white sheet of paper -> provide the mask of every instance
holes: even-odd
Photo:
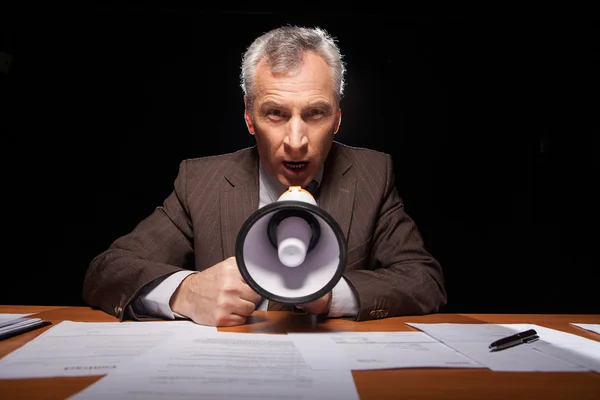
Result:
[[[437,341],[423,332],[337,332],[333,333],[292,333],[288,334],[294,341],[296,346],[313,369],[348,369],[355,370],[409,368],[484,368],[484,367],[453,349]]]
[[[162,321],[98,322],[82,322],[64,321],[54,326],[20,348],[0,359],[0,379],[97,375],[104,375],[117,369],[121,363],[130,359],[153,347],[175,333],[183,331],[196,334],[200,332],[215,333],[217,328],[199,325],[187,321]]]
[[[534,346],[537,342],[517,346],[494,352],[490,351],[489,346],[493,341],[531,328],[538,329],[538,325],[512,324],[473,324],[451,323],[407,323],[407,324],[428,334],[434,338],[444,343],[470,358],[494,371],[562,371],[566,372],[585,371],[589,369],[565,360],[557,358],[537,350]]]
[[[285,335],[219,332],[212,335],[176,335],[134,359],[117,371],[106,376],[69,399],[73,400],[118,398],[124,400],[142,398],[146,400],[173,398],[177,399],[188,398],[277,400],[328,399],[359,400],[351,372],[347,370],[312,371],[290,337]]]
[[[27,314],[12,314],[0,313],[0,327],[4,327],[21,321],[32,314],[31,313]]]
[[[600,324],[579,323],[578,323],[571,323],[571,325],[579,327],[586,330],[594,332],[598,334],[600,334]]]
[[[0,327],[0,335],[6,333],[17,331],[29,326],[34,325],[39,325],[45,322],[38,318],[22,318],[24,319],[15,320],[12,324]]]
[[[600,342],[569,333],[540,326],[527,324],[514,324],[515,328],[524,330],[529,329],[535,329],[540,337],[540,340],[531,344],[535,349],[551,356],[579,365],[592,371],[600,373]]]

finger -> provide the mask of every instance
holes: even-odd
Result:
[[[247,281],[245,280],[235,262],[233,265],[234,268],[231,271],[231,273],[235,275],[237,279],[245,285],[248,285]]]
[[[257,293],[248,285],[244,285],[240,290],[240,298],[251,302],[256,304],[257,303],[262,299],[262,296]]]
[[[229,314],[227,317],[220,320],[214,325],[219,326],[231,326],[242,325],[244,324],[246,320],[246,316],[235,314]]]
[[[245,316],[222,311],[209,314],[204,314],[192,317],[192,319],[196,324],[208,326],[231,326],[240,325],[245,323],[246,318]]]
[[[238,300],[231,310],[231,314],[236,314],[243,317],[246,317],[250,315],[254,312],[256,308],[256,304],[253,302],[242,299]]]

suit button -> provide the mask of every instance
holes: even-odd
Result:
[[[377,316],[375,315],[377,315],[375,310],[372,310],[369,314],[371,318],[377,318]]]
[[[115,309],[115,313],[118,317],[120,315],[123,309],[121,306],[116,306]]]

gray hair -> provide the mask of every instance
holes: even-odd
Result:
[[[265,60],[273,73],[282,73],[295,70],[301,66],[305,52],[311,51],[317,54],[327,63],[331,70],[335,97],[338,105],[343,95],[345,83],[344,76],[346,69],[341,53],[334,38],[327,32],[320,28],[309,28],[293,26],[283,26],[267,32],[255,39],[243,55],[241,69],[241,87],[248,100],[251,110],[254,91],[254,83],[256,68],[260,61]]]

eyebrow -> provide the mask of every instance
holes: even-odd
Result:
[[[304,109],[312,109],[317,108],[322,109],[327,111],[331,111],[333,110],[333,106],[330,103],[322,101],[316,101],[318,102],[311,103]]]
[[[302,107],[302,111],[309,109],[313,109],[317,108],[325,110],[330,112],[334,108],[330,103],[323,101],[318,101],[316,102],[310,103],[306,106]],[[280,103],[273,101],[268,101],[260,105],[260,109],[263,110],[269,108],[276,108],[285,109],[289,108]]]
[[[281,104],[274,101],[269,101],[265,102],[260,105],[260,109],[273,108],[284,108]]]

